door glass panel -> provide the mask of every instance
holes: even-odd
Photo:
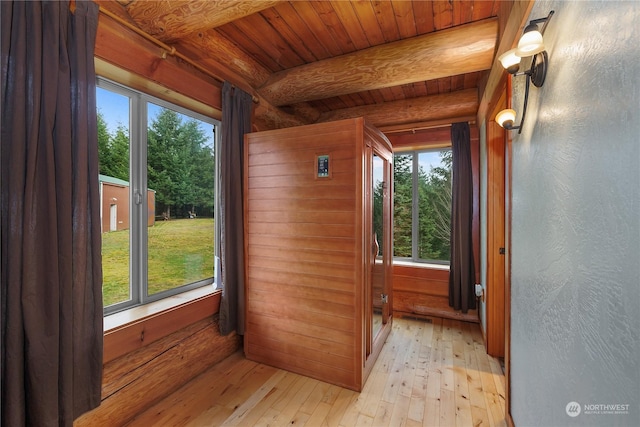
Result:
[[[383,305],[382,296],[385,292],[383,255],[384,251],[383,245],[384,227],[384,210],[383,206],[384,194],[384,160],[374,153],[372,165],[373,207],[373,225],[372,270],[371,274],[372,288],[372,323],[373,321],[372,336],[374,340],[382,327],[383,321]]]

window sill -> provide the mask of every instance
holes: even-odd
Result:
[[[397,260],[393,260],[393,265],[420,268],[438,270],[450,271],[450,266],[441,264],[429,263],[409,261]]]
[[[173,309],[196,299],[212,294],[216,292],[211,285],[207,285],[200,288],[195,289],[165,298],[161,300],[138,306],[112,314],[105,316],[103,322],[105,334],[128,324],[136,322],[150,316],[155,315],[164,311]]]
[[[204,287],[196,289],[141,306],[136,307],[104,317],[104,351],[103,362],[105,363],[139,348],[149,344],[191,324],[217,313],[219,309],[221,290],[214,290],[212,286],[204,286]]]

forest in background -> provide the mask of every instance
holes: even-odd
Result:
[[[421,260],[438,261],[450,261],[450,233],[452,174],[451,175],[452,155],[451,150],[444,150],[439,153],[441,161],[440,166],[432,167],[428,171],[423,167],[419,165],[418,176],[418,227],[417,258]],[[412,258],[412,214],[413,186],[412,171],[413,156],[419,153],[412,154],[398,154],[394,156],[394,248],[394,257],[401,257]],[[376,189],[376,195],[382,190]]]
[[[198,216],[213,217],[215,197],[214,189],[215,175],[215,154],[212,140],[200,126],[199,121],[192,119],[185,120],[175,111],[163,108],[151,121],[147,131],[147,188],[156,191],[155,215],[162,215],[169,219],[174,218],[187,218],[192,212]],[[130,142],[128,129],[120,123],[112,134],[102,114],[98,111],[98,141],[100,174],[129,181],[129,152]]]

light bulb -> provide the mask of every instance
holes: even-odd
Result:
[[[521,58],[515,54],[517,49],[514,48],[506,52],[499,56],[499,60],[504,68],[511,74],[515,74],[518,71]]]
[[[497,114],[495,120],[500,126],[506,129],[512,129],[515,121],[516,114],[515,110],[511,109],[504,109]]]
[[[530,24],[525,30],[518,43],[518,46],[516,51],[516,55],[523,57],[531,56],[537,53],[542,52],[545,48],[543,41],[543,37],[538,28],[536,24]]]

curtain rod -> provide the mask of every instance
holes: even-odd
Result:
[[[408,133],[414,134],[417,132],[434,129],[446,127],[450,127],[454,122],[447,122],[445,123],[438,123],[427,125],[413,126],[409,126],[403,127],[399,125],[397,126],[391,126],[386,130],[384,125],[378,128],[385,134]],[[476,124],[476,120],[469,119],[467,120],[457,120],[459,123],[460,121],[469,123],[470,126]]]
[[[114,20],[121,25],[122,25],[133,31],[144,38],[160,47],[164,50],[162,57],[165,58],[167,54],[174,56],[180,59],[210,77],[221,83],[224,83],[224,79],[211,72],[195,62],[188,57],[178,52],[174,46],[170,46],[159,40],[132,24],[121,18],[112,12],[106,9],[102,6],[99,6],[99,11]],[[259,98],[254,95],[251,95],[253,103],[259,103]]]

